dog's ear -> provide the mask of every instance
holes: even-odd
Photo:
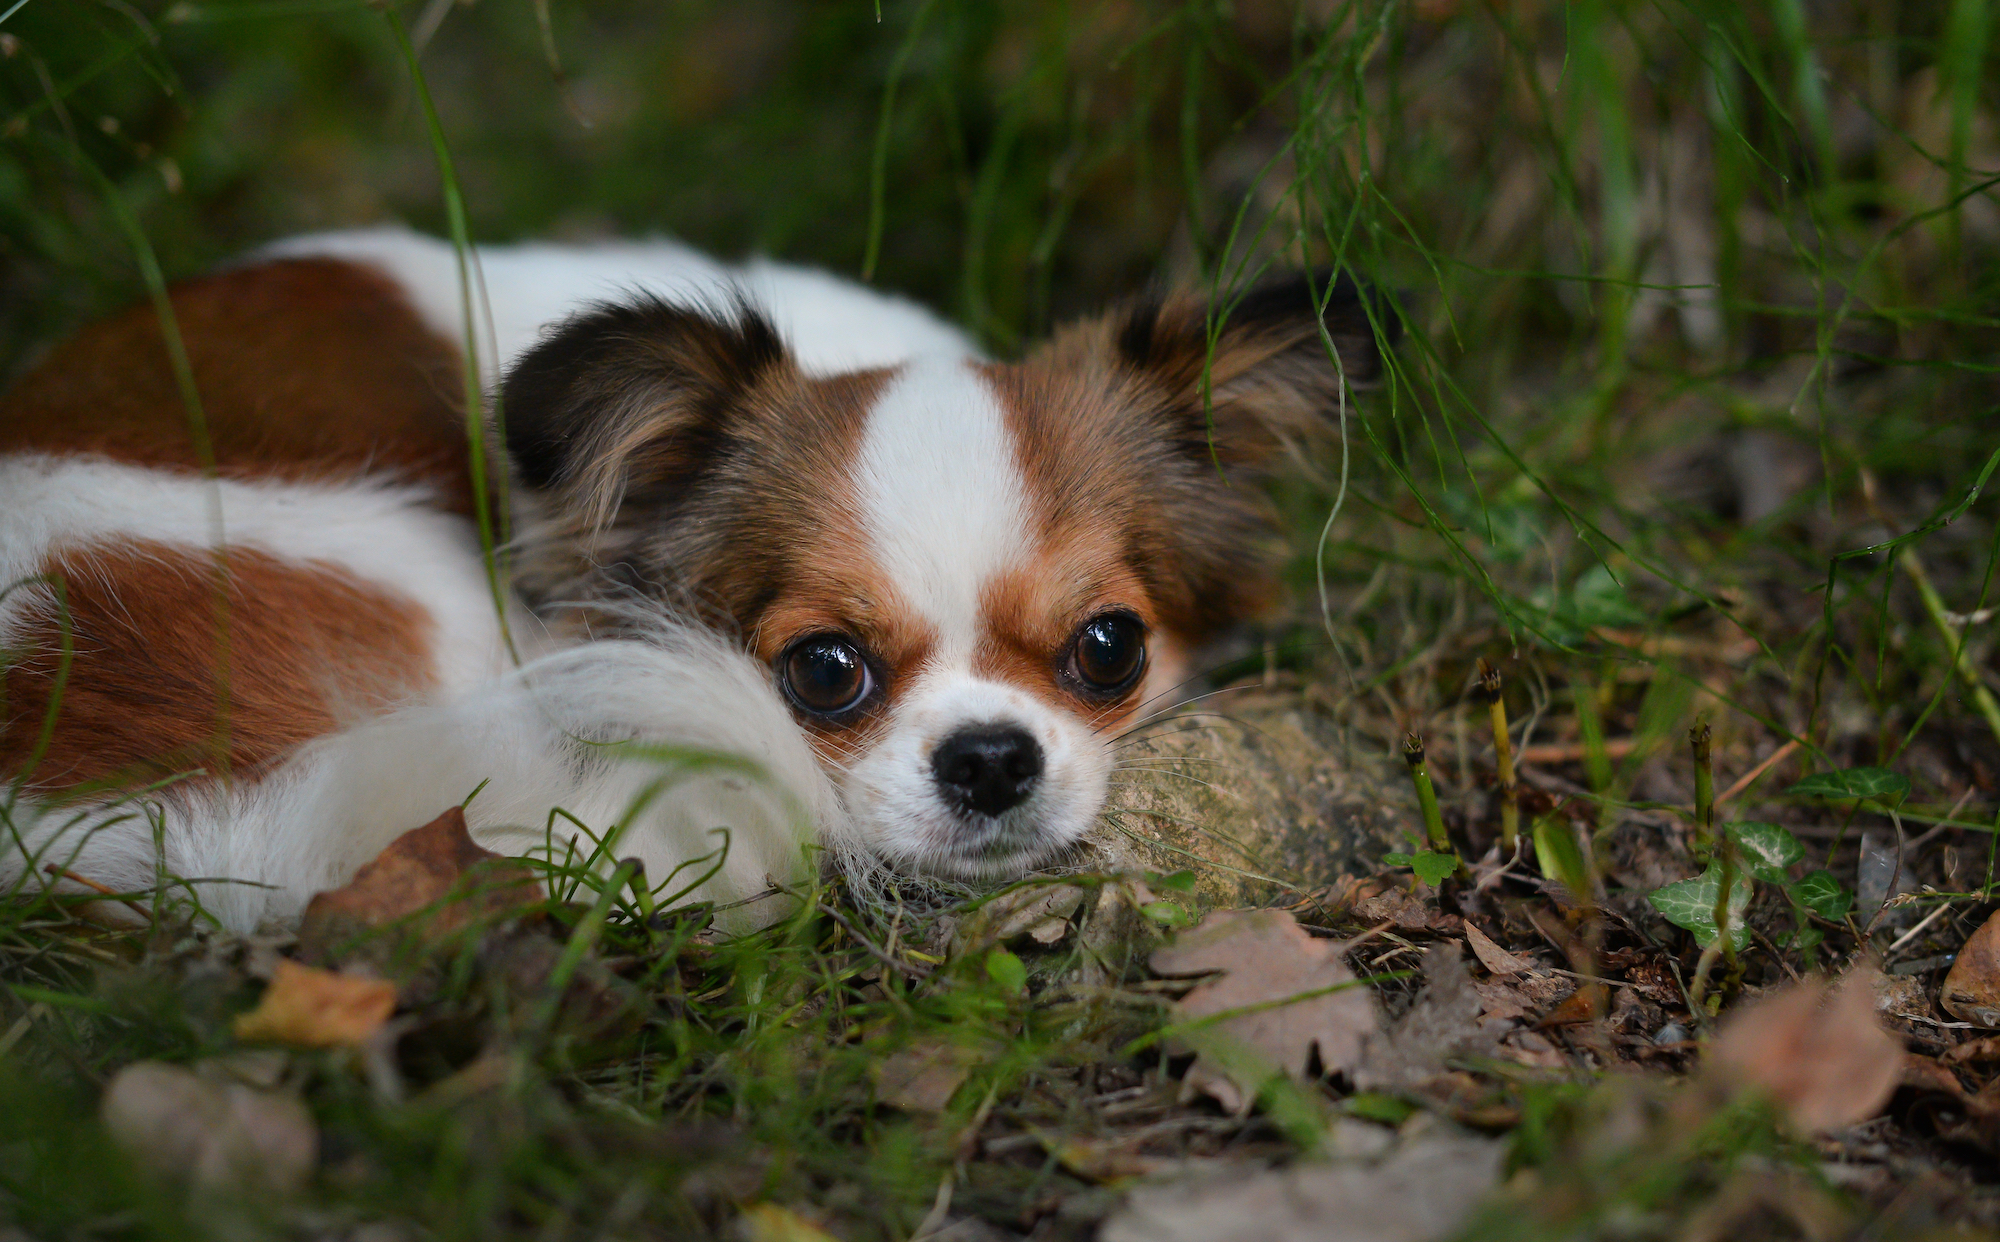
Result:
[[[1182,439],[1199,438],[1202,455],[1229,464],[1262,465],[1278,442],[1321,429],[1334,417],[1342,385],[1367,388],[1381,379],[1383,347],[1395,341],[1399,321],[1383,298],[1366,294],[1352,282],[1323,271],[1270,278],[1234,296],[1211,299],[1198,293],[1142,298],[1113,313],[1110,342],[1118,364],[1130,369],[1167,396],[1166,414],[1182,422]]]
[[[1296,274],[1262,283],[1215,303],[1198,292],[1145,297],[1064,330],[1011,371],[1010,401],[1047,495],[1061,497],[1088,522],[1119,515],[1125,522],[1128,559],[1142,574],[1165,626],[1196,645],[1265,609],[1276,598],[1271,508],[1256,482],[1288,444],[1306,445],[1336,422],[1342,385],[1367,385],[1383,374],[1382,347],[1395,333],[1393,309],[1329,274]]]
[[[628,495],[684,496],[726,433],[728,420],[746,394],[790,361],[777,330],[761,313],[741,301],[725,310],[691,309],[644,296],[624,303],[598,305],[555,327],[511,368],[501,391],[506,447],[522,482],[551,500],[568,524],[585,531],[609,528]]]

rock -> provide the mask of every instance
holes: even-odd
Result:
[[[1160,722],[1123,746],[1107,808],[1103,849],[1125,865],[1166,874],[1192,868],[1198,880],[1192,895],[1205,908],[1264,905],[1331,884],[1341,876],[1374,873],[1384,852],[1406,848],[1405,831],[1421,833],[1408,773],[1399,757],[1392,762],[1379,745],[1331,722],[1292,693],[1253,690],[1220,695]]]

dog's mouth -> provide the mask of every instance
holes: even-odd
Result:
[[[1076,839],[1077,833],[1047,822],[1043,817],[1014,814],[991,817],[974,812],[960,815],[951,840],[926,861],[924,869],[949,878],[990,882],[1016,879],[1055,859]]]

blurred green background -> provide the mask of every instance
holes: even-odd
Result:
[[[1494,648],[1630,659],[1631,645],[1591,645],[1601,628],[1648,631],[1724,611],[1766,647],[1726,673],[1748,719],[1836,751],[1892,753],[1949,679],[1951,652],[1885,556],[1849,562],[1827,598],[1828,557],[1920,526],[1963,501],[1998,443],[1994,253],[2000,239],[1991,15],[1985,0],[1913,5],[1883,0],[1351,0],[1160,2],[482,0],[373,6],[330,0],[26,0],[0,22],[0,363],[15,371],[79,321],[142,296],[136,255],[112,208],[129,208],[168,275],[192,273],[271,237],[390,219],[445,230],[440,167],[393,23],[410,32],[479,240],[672,233],[729,256],[757,250],[909,291],[966,323],[1004,355],[1055,323],[1154,281],[1234,285],[1271,263],[1334,262],[1397,293],[1407,329],[1397,372],[1347,426],[1350,488],[1325,545],[1335,646],[1398,675],[1391,733],[1458,702],[1470,653]],[[1985,597],[1994,530],[1989,499],[1920,541],[1947,608],[1970,615]],[[1296,534],[1297,636],[1325,652],[1310,552],[1339,488],[1340,454],[1329,451],[1283,497]],[[1973,627],[1968,650],[1991,675],[1990,627]],[[1942,694],[1938,722],[1977,718],[1956,693]],[[1970,753],[2000,782],[2000,752],[1983,736]]]

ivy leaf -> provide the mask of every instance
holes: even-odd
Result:
[[[1762,822],[1747,821],[1728,824],[1727,830],[1738,844],[1740,858],[1745,867],[1756,879],[1782,886],[1789,884],[1788,867],[1804,858],[1804,849],[1793,835],[1778,825]]]
[[[1027,979],[1027,969],[1021,959],[1005,948],[996,947],[987,955],[985,966],[988,976],[1007,994],[1017,996],[1025,991]]]
[[[1813,871],[1787,887],[1788,894],[1796,904],[1823,918],[1837,922],[1848,912],[1854,902],[1854,893],[1844,888],[1827,870]]]
[[[1425,850],[1415,854],[1391,853],[1384,856],[1383,861],[1387,866],[1410,866],[1420,880],[1433,887],[1456,871],[1461,863],[1456,855]]]
[[[1426,884],[1434,887],[1459,868],[1459,859],[1453,854],[1424,851],[1414,856],[1411,865],[1417,876]]]
[[[1715,908],[1721,885],[1719,862],[1699,876],[1668,885],[1650,894],[1648,900],[1669,921],[1692,932],[1699,945],[1706,949],[1718,936],[1714,918]],[[1731,944],[1738,952],[1747,947],[1750,932],[1743,918],[1754,892],[1754,885],[1750,876],[1739,867],[1734,877],[1728,911]]]
[[[1910,793],[1911,785],[1907,778],[1898,773],[1880,767],[1860,767],[1814,774],[1790,787],[1786,792],[1794,795],[1849,799],[1893,797],[1899,800]]]

